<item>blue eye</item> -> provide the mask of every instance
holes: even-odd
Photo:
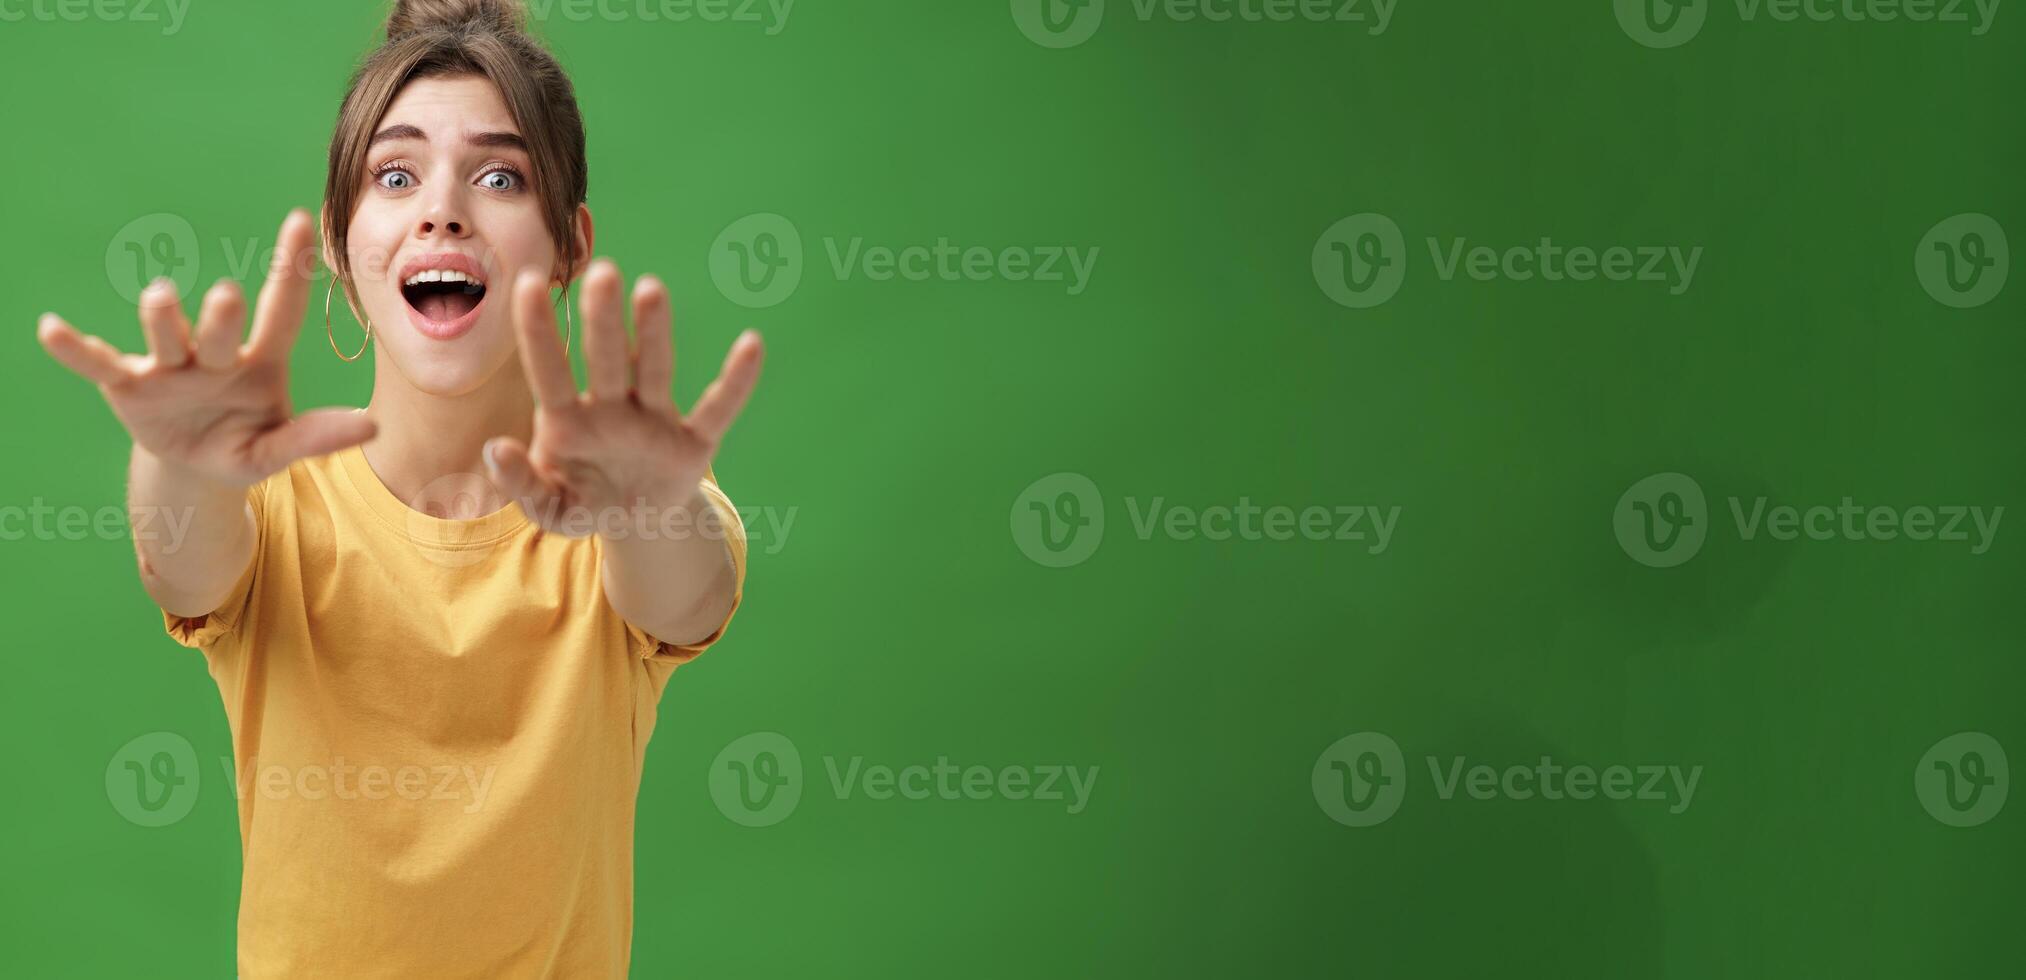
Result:
[[[502,192],[516,190],[520,185],[520,179],[518,175],[508,170],[501,169],[490,171],[480,177],[480,184],[490,190]]]
[[[414,185],[414,177],[405,171],[397,169],[391,169],[382,172],[376,176],[376,182],[384,188],[391,190],[404,190]]]

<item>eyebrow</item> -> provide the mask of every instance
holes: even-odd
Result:
[[[505,147],[526,151],[528,147],[524,139],[516,133],[496,131],[474,133],[468,140],[471,144],[483,147]],[[368,144],[369,148],[383,142],[402,140],[421,140],[426,142],[428,138],[422,130],[415,126],[407,124],[396,124],[382,129],[373,135]]]

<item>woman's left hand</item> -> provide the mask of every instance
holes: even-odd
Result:
[[[764,348],[757,332],[748,330],[735,341],[719,373],[686,415],[671,400],[674,360],[671,307],[667,289],[651,275],[638,279],[631,300],[638,346],[630,345],[621,309],[621,277],[614,263],[599,259],[584,274],[579,318],[587,372],[587,389],[580,393],[561,345],[545,279],[539,273],[523,273],[514,284],[511,300],[523,368],[539,403],[529,446],[507,437],[490,441],[485,449],[494,482],[547,531],[580,537],[614,525],[615,510],[626,512],[623,526],[631,529],[638,504],[654,508],[690,507],[702,503],[699,486],[727,429],[744,408],[760,372]]]

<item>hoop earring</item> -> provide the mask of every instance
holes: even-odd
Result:
[[[327,335],[334,352],[342,360],[348,363],[355,361],[363,355],[372,338],[372,329],[369,318],[361,318],[365,331],[365,337],[358,352],[348,357],[343,354],[336,343],[330,317],[331,300],[337,278],[333,276],[327,291],[324,313]]]

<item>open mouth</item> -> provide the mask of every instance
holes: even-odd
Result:
[[[401,293],[411,308],[432,323],[446,325],[459,321],[477,309],[486,294],[486,285],[474,276],[456,270],[424,270],[411,276],[401,284]]]

